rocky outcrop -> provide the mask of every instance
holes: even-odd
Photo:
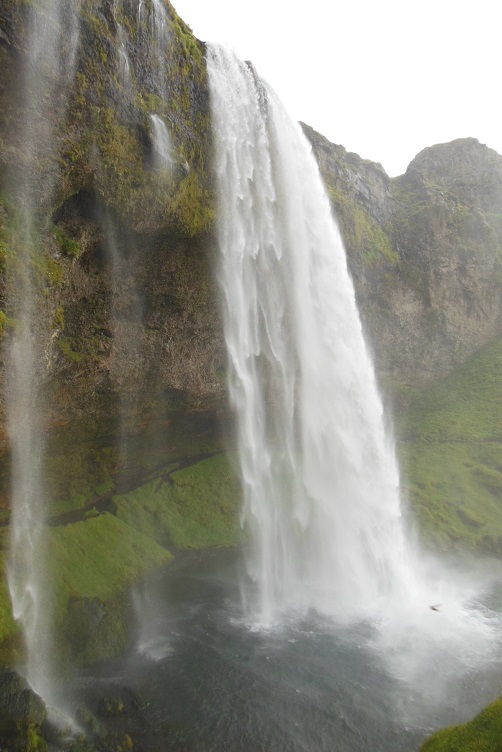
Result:
[[[41,729],[46,717],[46,706],[40,697],[32,691],[25,680],[13,671],[2,671],[0,675],[0,706],[1,710],[0,723],[0,748],[12,750],[23,750],[27,752],[43,752],[48,748],[42,736]]]
[[[381,166],[352,155],[305,127],[306,135],[310,138],[330,195],[348,251],[348,260],[362,314],[380,374],[395,383],[421,385],[438,379],[466,360],[482,346],[502,332],[502,225],[502,156],[471,138],[427,148],[415,158],[403,176],[390,180]]]

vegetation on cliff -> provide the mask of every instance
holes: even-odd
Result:
[[[54,614],[68,640],[62,649],[83,662],[123,649],[124,592],[148,569],[170,558],[166,544],[192,545],[191,520],[200,528],[219,489],[211,487],[212,452],[221,450],[221,433],[196,428],[197,417],[184,429],[180,411],[203,404],[208,416],[222,395],[222,351],[216,331],[219,326],[212,286],[210,233],[214,216],[210,169],[211,143],[204,49],[168,2],[116,3],[86,0],[63,10],[77,9],[78,34],[61,41],[69,49],[76,39],[74,76],[62,87],[56,68],[43,71],[54,97],[41,100],[42,147],[25,156],[25,126],[30,106],[21,85],[29,44],[31,3],[6,2],[0,10],[0,262],[3,281],[19,271],[18,251],[30,243],[37,314],[37,387],[47,429],[43,478],[52,551]],[[151,499],[148,483],[160,483],[172,503],[172,513],[185,520],[188,532],[171,535],[162,545],[133,526],[140,505],[131,500],[131,513],[117,516],[124,508],[123,495],[146,485],[144,500]],[[235,542],[235,486],[228,482],[226,499],[217,498],[220,522],[205,542],[217,545]],[[22,646],[12,614],[1,563],[2,660],[12,659]],[[187,493],[176,494],[170,474],[184,462],[195,466],[180,471],[199,484],[198,510]],[[3,432],[0,506],[3,524],[8,522],[9,452]],[[76,640],[72,624],[93,625],[93,612],[105,612],[101,637],[88,645],[84,633]],[[2,287],[0,323],[7,347],[18,322]],[[152,117],[161,120],[170,144],[169,163],[158,164]],[[29,239],[20,218],[23,191],[29,185],[31,225]],[[204,484],[194,463],[204,456]],[[2,555],[9,542],[6,526],[2,531]],[[220,460],[215,460],[226,483],[230,479]],[[155,512],[144,505],[142,522]],[[155,522],[144,523],[149,532],[156,530]]]
[[[405,395],[404,386],[421,387],[442,378],[502,332],[502,309],[500,291],[502,280],[502,238],[500,216],[502,201],[502,157],[474,139],[463,139],[425,149],[413,160],[404,176],[390,180],[381,166],[364,160],[329,142],[310,128],[305,127],[339,221],[360,308],[382,381],[393,390],[398,401]]]
[[[501,513],[502,483],[501,449],[502,441],[502,340],[498,339],[488,345],[446,379],[416,395],[409,408],[400,418],[398,431],[406,492],[412,504],[424,536],[441,549],[471,549],[480,553],[502,555],[502,517]]]
[[[502,697],[487,707],[471,721],[463,725],[449,727],[434,734],[422,746],[420,752],[498,752],[502,747],[501,743],[502,737]]]

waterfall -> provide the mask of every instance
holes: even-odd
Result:
[[[224,298],[225,337],[228,350],[230,398],[237,414],[239,452],[244,498],[243,521],[253,537],[247,570],[257,586],[259,620],[267,623],[289,607],[313,607],[360,615],[380,600],[412,586],[400,504],[398,471],[393,447],[384,430],[383,412],[355,301],[354,290],[347,269],[344,249],[313,156],[299,126],[291,121],[272,92],[259,82],[252,68],[219,48],[210,51],[209,64],[222,218],[219,233],[221,253],[219,276]]]
[[[164,121],[157,114],[151,114],[150,119],[152,124],[153,134],[154,158],[154,163],[157,170],[172,169],[176,161],[176,156],[173,151],[170,134]]]
[[[219,277],[228,360],[228,389],[235,416],[243,500],[242,522],[245,532],[247,573],[243,593],[247,621],[264,628],[281,622],[289,613],[304,613],[311,609],[342,622],[367,621],[381,628],[378,644],[402,674],[408,669],[427,681],[427,670],[440,655],[456,654],[452,661],[490,659],[495,634],[484,610],[470,611],[468,605],[480,584],[448,571],[416,548],[405,524],[400,495],[400,481],[393,440],[387,431],[371,358],[366,346],[342,242],[312,151],[298,124],[292,122],[273,91],[259,80],[254,69],[221,47],[209,47],[208,61],[219,207]],[[427,660],[407,661],[417,646],[427,643]],[[443,603],[440,619],[430,605]]]
[[[46,0],[29,7],[27,25],[27,62],[23,74],[21,102],[25,116],[19,139],[23,160],[9,182],[12,203],[15,207],[19,228],[12,242],[16,255],[7,269],[7,307],[16,324],[15,332],[6,346],[6,392],[7,424],[12,449],[10,549],[8,561],[8,583],[15,617],[22,624],[27,652],[26,675],[32,687],[50,701],[52,686],[52,643],[47,602],[50,598],[43,530],[47,504],[43,470],[44,446],[43,404],[40,394],[43,379],[41,343],[45,334],[37,310],[41,293],[37,281],[37,261],[40,257],[40,231],[46,229],[38,220],[41,208],[50,198],[56,177],[53,123],[62,118],[65,110],[65,93],[73,77],[79,32],[75,3],[61,0]]]
[[[166,100],[168,87],[166,64],[166,52],[170,36],[168,15],[162,0],[152,0],[152,7],[151,18],[153,43],[152,48],[152,65],[159,87],[159,95]]]
[[[127,52],[127,47],[128,37],[126,29],[121,24],[117,24],[117,39],[118,43],[117,50],[117,58],[119,79],[124,89],[127,90],[131,88],[132,84],[129,58]]]

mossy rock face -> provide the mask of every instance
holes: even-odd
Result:
[[[64,619],[62,634],[68,645],[72,664],[85,665],[109,658],[124,652],[130,641],[127,625],[131,619],[131,608],[127,598],[124,596],[113,601],[103,601],[97,598],[71,598],[67,607],[67,612]]]
[[[93,189],[118,218],[124,218],[136,231],[169,226],[185,236],[194,236],[208,229],[213,217],[208,168],[211,158],[207,85],[203,46],[196,39],[167,1],[161,19],[154,18],[157,11],[153,5],[145,5],[143,18],[138,18],[137,6],[116,8],[114,13],[108,13],[94,0],[86,0],[81,9],[79,56],[74,90],[69,105],[63,154],[65,179],[59,184],[65,191],[58,201],[93,185]],[[151,114],[163,120],[172,142],[173,165],[171,170],[160,172],[155,168]],[[125,55],[128,61],[127,80],[119,74]],[[163,26],[161,39],[154,36],[159,23]]]
[[[0,693],[2,714],[16,720],[41,725],[46,717],[46,712],[45,705],[40,697],[33,692],[29,687],[26,681],[14,671],[4,671],[0,673]]]
[[[0,747],[13,752],[45,752],[47,746],[42,736],[41,728],[46,716],[46,710],[45,705],[41,698],[30,689],[25,681],[15,671],[0,671]]]
[[[23,301],[17,300],[17,281],[32,276],[35,383],[44,431],[44,466],[41,480],[56,573],[48,596],[54,599],[57,625],[80,620],[89,626],[66,650],[85,662],[123,643],[124,593],[141,574],[169,558],[169,552],[105,511],[113,493],[124,493],[179,466],[183,457],[221,451],[222,437],[199,428],[178,430],[180,410],[212,410],[223,397],[224,347],[211,269],[213,212],[212,155],[205,50],[168,2],[145,2],[139,16],[137,3],[96,0],[70,1],[63,7],[68,19],[76,8],[79,31],[74,76],[62,87],[57,65],[46,67],[40,98],[26,96],[20,81],[28,57],[30,14],[45,13],[43,4],[6,1],[0,9],[0,188],[0,330],[7,347],[15,336]],[[21,646],[18,626],[13,622],[3,564],[0,568],[0,660],[10,660]],[[8,439],[0,430],[0,523],[8,521],[9,471]],[[157,163],[153,115],[162,121],[170,140],[170,161],[163,167]],[[30,115],[48,127],[40,137],[34,133],[29,156],[22,138]],[[100,621],[103,633],[95,646],[87,638],[96,609],[103,607],[105,615]],[[25,230],[24,199],[29,186],[30,231]],[[117,551],[118,570],[105,561],[111,550]],[[8,545],[8,532],[2,527],[2,546]],[[37,103],[35,114],[26,111],[31,100]],[[60,35],[63,49],[71,41]]]
[[[468,723],[458,726],[450,727],[433,734],[422,746],[420,752],[501,752],[502,748],[502,697],[486,708]]]
[[[52,100],[40,104],[52,108],[51,154],[40,156],[39,184],[35,191],[41,206],[58,206],[83,190],[91,189],[104,198],[104,204],[137,227],[175,225],[180,232],[194,237],[212,222],[209,167],[211,159],[207,81],[203,45],[198,42],[167,0],[162,2],[162,8],[147,2],[139,19],[137,4],[127,3],[112,6],[101,0],[84,0],[75,11],[68,2],[67,14],[75,13],[75,26],[78,30],[74,78],[63,92],[58,84],[59,70],[49,71],[43,84],[51,88]],[[0,93],[5,100],[0,121],[0,135],[6,140],[5,163],[12,176],[22,160],[22,128],[14,126],[23,122],[23,96],[13,96],[20,88],[14,79],[28,56],[30,14],[40,12],[33,3],[7,3],[0,14],[0,52],[5,58],[3,86]],[[150,118],[154,114],[164,119],[172,141],[173,170],[161,174],[154,167],[152,156],[153,146]],[[58,176],[49,184],[54,186],[55,196],[47,195],[46,169]],[[127,60],[127,78],[122,75],[123,61]],[[77,248],[70,242],[71,255],[77,254]],[[72,39],[62,39],[63,46],[70,46]],[[64,30],[70,35],[72,22]],[[47,167],[47,155],[53,164]]]
[[[212,155],[207,77],[203,48],[169,3],[145,3],[140,18],[137,3],[112,4],[92,0],[78,4],[78,39],[73,80],[65,88],[47,71],[48,92],[57,92],[57,108],[48,96],[39,106],[51,108],[44,121],[51,122],[51,136],[34,148],[37,163],[29,166],[33,219],[30,262],[36,269],[32,295],[36,298],[37,370],[50,425],[66,422],[78,413],[109,415],[121,404],[136,419],[150,396],[155,397],[169,389],[183,391],[193,403],[223,395],[221,371],[224,353],[209,257],[213,246],[208,234],[213,228]],[[10,113],[9,125],[0,123],[0,146],[5,140],[4,163],[0,163],[0,266],[9,259],[9,276],[15,278],[24,244],[20,207],[26,187],[22,179],[22,123],[26,121],[23,97],[12,94],[20,89],[17,70],[26,62],[28,41],[25,35],[29,14],[36,11],[36,4],[8,4],[0,16],[0,30],[6,45],[0,51],[12,60],[5,68],[4,88],[0,90],[0,114]],[[171,142],[171,167],[160,170],[154,160],[155,136],[150,118],[154,115],[163,122]],[[0,315],[0,329],[6,332],[16,324],[15,295],[11,295]],[[127,82],[120,67],[127,58]]]

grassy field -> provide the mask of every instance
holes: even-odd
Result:
[[[463,548],[502,555],[502,340],[497,340],[485,347],[472,359],[439,384],[427,389],[413,400],[409,409],[398,421],[397,430],[404,488],[413,508],[425,540],[442,549]]]

